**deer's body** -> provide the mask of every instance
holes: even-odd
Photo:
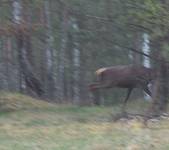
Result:
[[[143,90],[149,95],[151,96],[151,93],[149,89],[148,88],[148,84],[152,81],[154,77],[154,73],[153,69],[144,67],[145,66],[129,65],[126,65],[122,66],[116,66],[103,68],[99,69],[96,71],[96,75],[98,79],[97,82],[90,85],[90,90],[94,90],[102,88],[111,88],[115,87],[122,88],[126,88],[128,89],[128,93],[126,99],[125,98],[125,103],[126,103],[130,95],[132,90],[135,88],[139,88]]]
[[[103,84],[107,84],[108,86],[107,88],[111,87],[128,88],[134,88],[138,87],[139,88],[141,86],[145,86],[145,84],[148,84],[152,79],[152,69],[141,66],[129,65],[127,66],[116,66],[104,68],[98,69],[96,72],[97,78],[98,76],[98,81],[96,81]]]

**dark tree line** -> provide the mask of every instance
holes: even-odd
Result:
[[[0,71],[1,89],[4,90],[22,92],[30,95],[44,98],[52,101],[73,103],[78,105],[83,104],[91,104],[95,103],[102,104],[106,104],[113,103],[121,99],[122,91],[108,92],[105,91],[95,95],[88,90],[88,84],[94,80],[94,71],[101,67],[122,64],[145,64],[147,58],[150,66],[156,69],[158,78],[155,82],[153,89],[154,108],[158,110],[165,110],[168,99],[168,51],[169,47],[168,45],[169,25],[168,21],[169,17],[169,10],[167,0],[146,1],[118,0],[93,1],[85,0],[72,0],[68,1],[64,0],[6,0],[1,3],[0,10]],[[136,97],[143,94],[137,92]],[[148,46],[148,52],[144,51]]]

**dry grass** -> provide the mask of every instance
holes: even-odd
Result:
[[[41,108],[52,106],[52,105],[46,102],[42,101],[32,98],[31,97],[16,93],[12,93],[0,92],[0,111],[12,111],[24,109]]]

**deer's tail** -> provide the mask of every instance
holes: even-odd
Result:
[[[97,81],[101,81],[99,82],[103,81],[103,72],[107,69],[105,68],[101,68],[97,70],[96,71],[95,73],[97,77]]]
[[[96,70],[95,74],[98,76],[103,73],[106,69],[107,68],[101,68],[97,70]]]
[[[96,70],[95,74],[97,78],[97,82],[89,85],[89,90],[92,91],[96,90],[96,89],[101,87],[101,83],[103,82],[103,74],[106,69],[107,68],[103,68]]]

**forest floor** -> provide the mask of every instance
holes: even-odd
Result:
[[[0,150],[169,150],[169,119],[166,118],[159,121],[151,121],[148,123],[148,127],[144,127],[141,121],[136,119],[128,120],[123,120],[115,122],[112,121],[112,115],[120,111],[120,106],[104,107],[80,107],[50,104],[46,102],[35,100],[29,97],[18,94],[12,94],[0,93],[0,100],[1,111],[0,116]],[[146,110],[147,105],[145,102],[137,101],[137,102],[128,104],[128,112],[131,108],[133,112],[142,112]]]

